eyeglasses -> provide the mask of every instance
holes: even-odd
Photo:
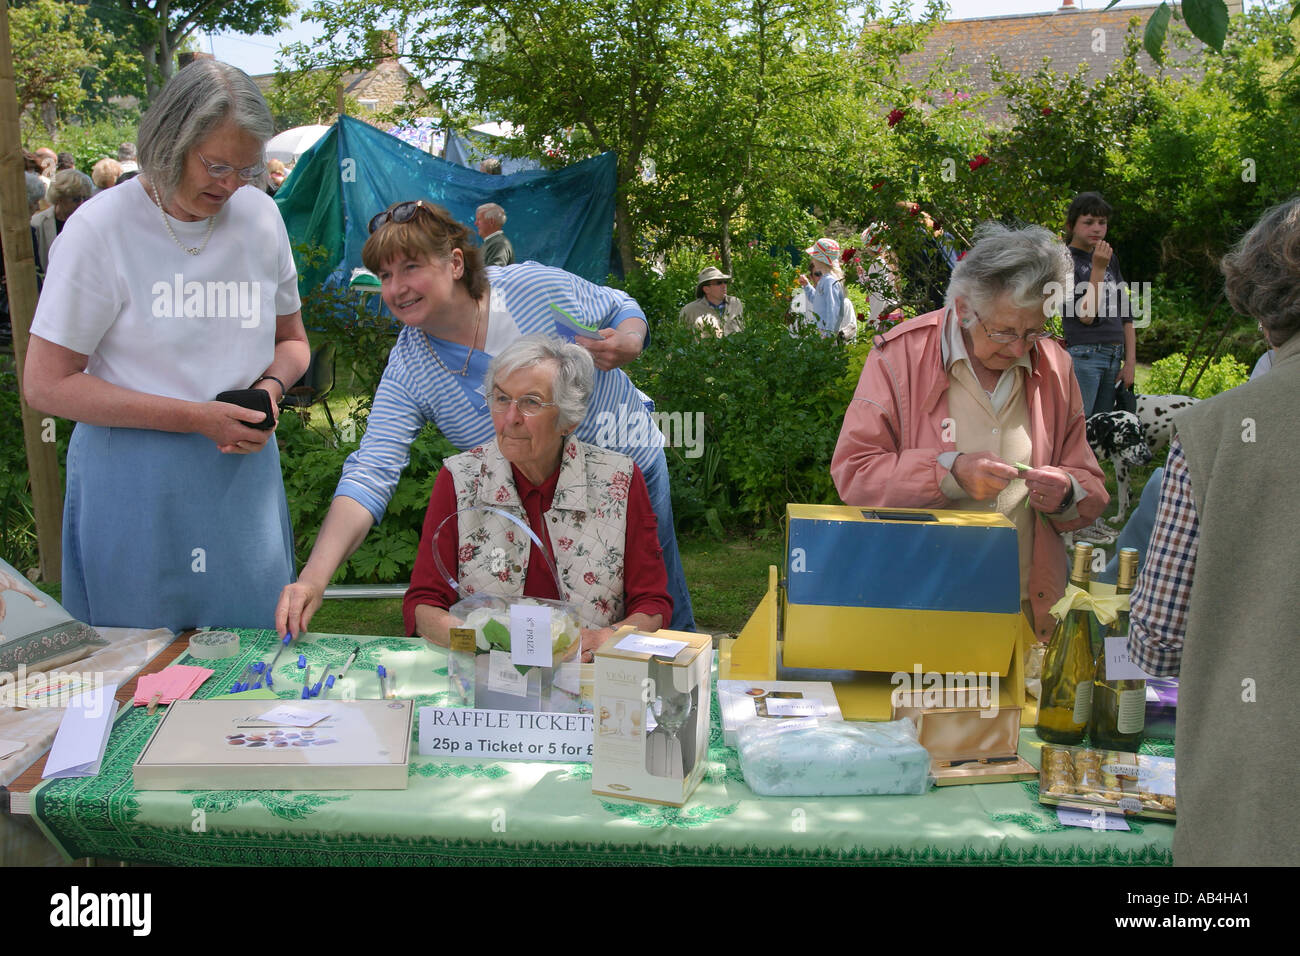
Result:
[[[232,173],[238,173],[239,178],[245,182],[251,181],[266,171],[266,165],[262,163],[237,170],[231,165],[209,162],[202,154],[198,154],[208,173],[212,178],[218,180],[226,178]]]
[[[992,330],[977,313],[972,312],[983,328],[986,336],[992,341],[999,344],[1010,344],[1023,340],[1026,345],[1030,347],[1045,339],[1052,338],[1053,330],[1045,327],[1038,330],[1021,334],[1008,330]]]
[[[409,222],[422,208],[426,213],[431,213],[430,207],[422,200],[400,202],[377,214],[369,221],[368,230],[372,234],[379,228],[390,221],[399,224]]]
[[[516,406],[521,414],[526,417],[533,417],[541,413],[545,408],[554,406],[558,403],[544,401],[532,395],[526,395],[517,399],[512,398],[498,389],[494,389],[490,399],[490,408],[493,413],[505,414],[512,405]]]

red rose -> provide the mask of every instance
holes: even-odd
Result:
[[[973,171],[989,163],[990,161],[986,155],[980,154],[968,162],[969,168]]]
[[[467,563],[473,559],[475,550],[472,545],[466,544],[459,549],[458,558],[461,563]]]
[[[589,571],[584,574],[583,581],[589,585],[594,585],[597,583],[597,579],[593,572]]]
[[[901,122],[905,115],[905,111],[901,109],[896,108],[889,113],[887,118],[888,126],[891,128]]]
[[[1050,116],[1053,111],[1050,107],[1044,107],[1041,111],[1041,115],[1045,116]]]
[[[884,184],[884,181],[881,181],[874,184],[871,188],[874,190],[878,190],[882,188]]]
[[[573,539],[565,537],[558,538],[559,547],[563,550],[567,551],[573,546]]]
[[[566,447],[566,452],[567,456],[571,459],[576,458],[577,454],[576,446],[570,443]]]
[[[842,264],[849,264],[857,255],[857,249],[850,247],[843,250],[841,254],[841,260]]]
[[[497,576],[500,581],[505,582],[509,580],[510,576],[510,572],[508,568],[498,573]]]
[[[515,540],[515,536],[513,531],[506,531],[506,540],[512,544]]]
[[[603,614],[609,613],[610,607],[609,602],[605,599],[602,598],[595,601],[595,606],[597,610]]]
[[[507,489],[503,486],[498,488],[495,494],[495,500],[499,503],[503,503],[509,500],[510,495]]]

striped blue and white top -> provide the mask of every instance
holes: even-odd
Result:
[[[458,369],[466,365],[467,347],[427,336],[423,331],[407,327],[400,332],[372,404],[367,427],[359,449],[348,457],[335,493],[359,501],[379,523],[408,460],[410,445],[426,424],[432,421],[458,450],[465,451],[481,445],[496,435],[483,393],[464,388],[465,379],[447,371],[429,352],[433,347],[448,369]],[[623,291],[596,285],[562,270],[530,262],[486,269],[491,292],[488,335],[485,350],[490,357],[521,336],[556,330],[554,305],[585,324],[613,328],[629,317],[645,318],[643,309]],[[576,431],[577,439],[630,456],[647,475],[667,466],[661,450],[665,440],[647,411],[648,401],[623,370],[596,370],[594,391],[585,418]],[[480,388],[488,357],[478,352],[470,363],[469,377],[479,373],[472,386]]]

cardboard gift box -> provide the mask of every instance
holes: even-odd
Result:
[[[407,789],[414,708],[411,700],[216,700],[178,700],[170,705],[132,769],[137,790],[252,790]],[[321,720],[309,726],[261,719],[263,715],[282,705],[323,715]]]
[[[1039,772],[1018,753],[1021,716],[1020,708],[967,706],[930,708],[921,706],[920,694],[914,694],[910,700],[905,695],[893,712],[896,719],[909,718],[917,725],[919,743],[931,754],[931,772],[937,786],[964,784],[1007,782],[1034,779]]]
[[[710,635],[661,630],[647,636],[624,627],[595,652],[595,734],[592,764],[592,789],[595,794],[682,806],[703,777],[708,749],[711,705],[710,682],[713,652]],[[631,649],[631,641],[649,637],[641,643],[653,648],[655,642],[673,642],[657,651]]]
[[[836,721],[843,720],[832,683],[827,682],[718,680],[717,694],[725,745],[736,748],[739,729],[749,723],[766,720],[792,719],[811,716]]]

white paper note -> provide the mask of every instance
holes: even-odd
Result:
[[[26,743],[22,741],[6,740],[0,740],[0,760],[6,759],[22,750],[26,747]]]
[[[626,637],[614,646],[618,649],[635,652],[646,653],[666,658],[674,658],[683,650],[690,645],[686,642],[664,639],[638,633],[634,633]]]
[[[825,709],[817,700],[789,698],[784,698],[768,696],[764,702],[767,715],[773,717],[820,717],[825,715]]]
[[[285,725],[305,727],[314,725],[329,716],[328,712],[299,708],[285,703],[259,716],[259,720]]]
[[[94,776],[98,774],[117,708],[114,696],[117,684],[106,684],[72,700],[66,710],[47,760],[43,779]]]
[[[511,604],[510,611],[511,652],[512,663],[523,666],[552,666],[551,642],[551,610],[550,606]]]
[[[527,678],[516,669],[508,651],[492,650],[489,655],[488,688],[491,691],[522,697],[527,695]]]
[[[1100,830],[1116,830],[1129,831],[1130,827],[1122,815],[1110,814],[1100,808],[1093,810],[1082,810],[1070,808],[1057,807],[1058,820],[1065,825]]]
[[[1128,652],[1128,635],[1123,635],[1116,637],[1105,637],[1106,671],[1107,680],[1132,679],[1146,680],[1149,676],[1130,660]]]

